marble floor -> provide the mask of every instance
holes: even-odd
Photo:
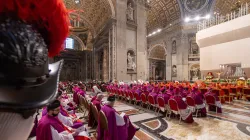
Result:
[[[117,100],[114,107],[118,112],[122,112],[126,113],[129,117],[132,123],[136,126],[141,128],[134,136],[133,140],[250,140],[250,102],[239,101],[235,101],[230,104],[223,104],[223,114],[217,114],[212,112],[208,112],[208,116],[204,118],[199,118],[194,117],[195,122],[191,124],[187,124],[183,122],[179,123],[178,118],[166,118],[166,116],[163,112],[158,114],[154,112],[130,103],[123,100]],[[95,139],[95,130],[89,130],[93,140]],[[106,97],[102,100],[105,101]]]

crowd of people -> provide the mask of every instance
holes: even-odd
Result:
[[[207,117],[206,102],[206,97],[211,95],[215,100],[215,104],[209,104],[209,111],[215,111],[222,114],[222,107],[219,95],[213,92],[213,89],[235,87],[235,85],[225,84],[213,84],[207,85],[203,83],[195,83],[191,84],[188,82],[144,82],[139,80],[139,81],[127,83],[123,82],[96,83],[94,82],[87,83],[77,82],[60,82],[58,91],[59,95],[56,100],[43,109],[41,118],[36,126],[36,136],[38,140],[45,140],[50,139],[54,140],[59,138],[62,139],[89,139],[89,137],[84,124],[88,122],[88,127],[97,127],[97,139],[116,140],[122,138],[117,136],[123,136],[124,140],[132,139],[138,129],[130,121],[128,116],[124,115],[122,121],[119,119],[120,115],[113,107],[117,96],[122,92],[127,93],[131,92],[138,95],[137,98],[143,94],[147,97],[152,96],[156,104],[159,97],[163,98],[166,106],[169,106],[169,100],[174,100],[178,105],[179,113],[181,120],[187,123],[191,123],[194,122],[193,115],[197,110],[200,117]],[[87,101],[96,107],[98,111],[103,111],[108,121],[108,131],[101,129],[99,120],[95,121],[94,115],[89,107],[88,121],[84,122],[80,120],[76,113],[80,103],[79,96],[86,98]],[[195,107],[193,108],[188,105],[187,98],[192,98],[195,103]],[[200,89],[208,89],[205,93],[201,93]],[[107,100],[104,102],[103,98],[107,95]],[[104,90],[108,90],[108,94],[104,94]],[[88,91],[92,94],[87,94],[86,91]]]
[[[105,84],[91,83],[93,86],[90,92],[86,93],[86,87],[90,87],[89,83],[85,84],[81,82],[60,82],[58,91],[59,93],[57,99],[41,109],[41,118],[36,120],[33,130],[31,133],[30,138],[35,136],[37,140],[64,140],[68,139],[83,140],[89,140],[90,138],[85,124],[88,124],[88,127],[97,127],[97,139],[100,140],[102,139],[107,140],[119,140],[117,139],[129,140],[133,138],[135,134],[135,132],[139,130],[139,128],[135,127],[130,121],[127,115],[122,116],[113,108],[115,103],[116,98],[114,94],[107,95],[102,92],[101,87],[104,88]],[[85,98],[88,102],[93,104],[97,109],[99,111],[103,111],[108,121],[108,130],[103,130],[100,126],[99,120],[95,121],[94,115],[91,110],[91,108],[88,108],[88,117],[86,121],[87,122],[83,122],[78,115],[79,107],[81,105],[80,101],[80,97]],[[104,101],[103,99],[106,95],[109,97]]]
[[[209,107],[209,111],[215,111],[219,113],[222,113],[221,101],[220,102],[219,95],[213,92],[213,89],[218,88],[222,88],[223,85],[213,84],[207,85],[203,83],[199,84],[195,83],[191,84],[188,82],[181,82],[183,83],[175,82],[143,82],[140,81],[131,83],[127,84],[123,83],[125,82],[120,82],[112,83],[107,86],[108,91],[118,94],[123,92],[123,93],[127,94],[131,92],[138,95],[138,96],[133,95],[138,99],[134,99],[136,100],[141,100],[141,95],[144,94],[147,98],[151,95],[154,99],[154,101],[157,105],[158,98],[161,97],[164,99],[166,107],[167,106],[169,106],[169,99],[177,101],[180,116],[183,121],[187,123],[191,123],[194,121],[193,118],[193,113],[197,111],[198,110],[201,117],[206,117],[207,115],[206,104],[205,106],[206,101],[205,97],[210,96],[214,97],[215,99],[215,104],[210,104]],[[192,98],[195,102],[195,108],[190,107],[186,101],[187,97],[188,97]],[[201,93],[200,89],[204,88],[208,90],[204,93]],[[225,85],[229,87],[231,87],[234,85]]]

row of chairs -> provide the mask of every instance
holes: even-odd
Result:
[[[148,108],[148,110],[152,107],[155,112],[158,110],[157,114],[159,114],[160,111],[164,111],[163,112],[167,111],[167,115],[172,113],[171,112],[171,111],[168,104],[167,106],[163,97],[158,97],[156,103],[154,97],[147,92],[146,93],[142,93],[139,97],[139,94],[136,93],[131,91],[122,91],[115,89],[107,88],[107,91],[110,93],[116,94],[118,98],[122,99],[123,100],[129,101],[130,103],[134,102],[134,106],[135,105],[139,104],[142,109],[145,105],[147,110]]]
[[[225,100],[227,98],[230,104],[232,100],[233,101],[235,97],[238,99],[242,98],[243,96],[245,99],[250,98],[250,88],[224,88],[220,89],[213,89],[212,93],[213,92],[216,93],[219,97],[221,102],[223,98]],[[200,90],[202,94],[205,94],[207,91],[207,89],[205,88],[201,88]],[[222,92],[223,90],[222,95],[220,91],[222,90]]]
[[[132,100],[136,106],[139,102],[139,106],[143,108],[146,104],[146,108],[149,109],[152,107],[155,109],[155,113],[158,109],[158,115],[160,110],[167,113],[167,117],[169,114],[169,120],[172,112],[177,115],[178,115],[180,110],[179,109],[177,101],[173,99],[169,99],[168,104],[165,104],[165,101],[163,97],[159,96],[157,98],[156,103],[154,97],[148,93],[143,93],[139,96],[137,93],[130,91],[122,91],[115,89],[109,89],[108,87],[107,91],[111,93],[115,94],[119,97],[118,98],[126,100],[132,103]],[[195,112],[197,118],[198,116],[198,112],[201,110],[196,107],[196,105],[195,100],[190,96],[189,95],[186,99],[186,102],[189,107],[195,109]],[[209,95],[205,97],[206,103],[208,105],[216,105],[216,100],[214,96]],[[216,114],[217,112],[217,107],[216,109]],[[180,119],[181,121],[181,118]]]
[[[99,122],[98,121],[98,119],[100,123],[100,127],[104,130],[108,130],[108,122],[106,117],[103,111],[98,111],[98,108],[97,110],[96,106],[89,102],[88,101],[86,98],[81,95],[78,94],[79,100],[79,104],[80,102],[79,106],[80,110],[84,113],[84,118],[86,113],[91,111],[92,115],[93,113],[94,119],[95,122],[94,122],[92,127],[94,127],[94,124]]]

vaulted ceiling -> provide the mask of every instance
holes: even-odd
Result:
[[[168,25],[172,22],[181,18],[181,13],[179,5],[177,0],[150,0],[149,7],[150,7],[148,11],[147,12],[147,25],[148,31],[152,31],[157,29],[158,28],[163,28]]]
[[[72,11],[72,14],[77,15],[79,15],[80,20],[83,22],[89,27],[95,37],[96,32],[97,34],[105,24],[110,17],[112,16],[112,12],[110,7],[109,0],[64,0],[66,7],[69,11]],[[113,2],[115,1],[113,0],[112,0]]]
[[[149,8],[147,11],[147,28],[148,32],[156,30],[159,28],[163,28],[169,25],[174,23],[176,21],[181,21],[181,18],[185,18],[185,14],[187,13],[191,15],[202,14],[200,13],[207,14],[211,8],[218,13],[223,14],[229,13],[234,6],[237,0],[149,0]],[[94,36],[100,31],[105,24],[112,16],[117,9],[115,8],[117,0],[64,0],[66,5],[67,9],[76,11],[74,14],[80,15],[80,18],[84,24],[88,26]],[[241,3],[250,2],[250,0],[240,0]],[[202,8],[206,10],[201,11]]]

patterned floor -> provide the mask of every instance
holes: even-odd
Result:
[[[137,105],[133,105],[125,101],[117,100],[114,108],[119,112],[123,112],[127,114],[133,124],[141,128],[135,135],[134,140],[196,140],[250,140],[250,102],[238,101],[234,101],[234,103],[228,104],[223,104],[223,114],[217,114],[212,112],[208,112],[208,117],[204,118],[198,118],[194,117],[195,122],[193,124],[179,123],[177,118],[173,118],[169,119],[164,115],[162,113],[158,114],[150,110],[142,108]],[[94,133],[90,133],[92,134],[92,139],[95,139]],[[106,98],[102,100],[106,101]]]

